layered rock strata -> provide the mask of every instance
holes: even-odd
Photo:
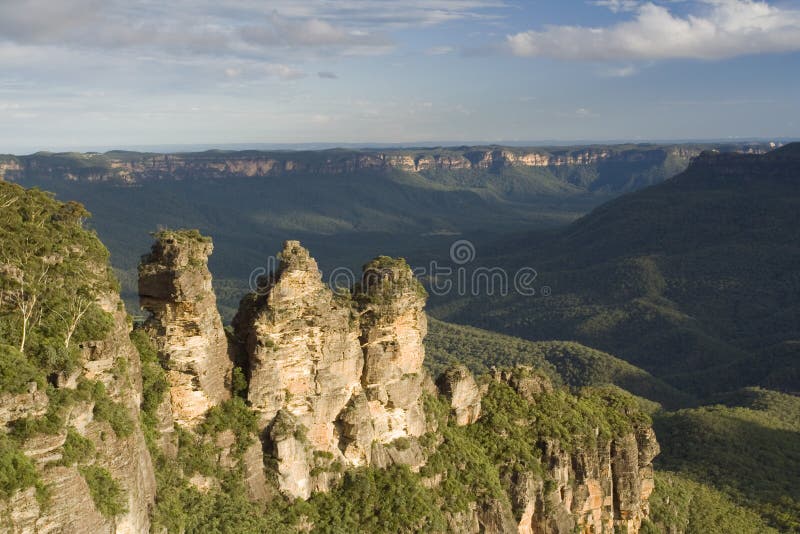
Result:
[[[423,309],[425,298],[406,263],[385,258],[367,265],[361,289],[354,295],[335,295],[324,282],[316,263],[297,241],[287,241],[281,253],[279,268],[264,279],[262,290],[244,299],[234,323],[238,338],[242,340],[249,364],[248,400],[259,415],[265,437],[277,459],[281,490],[291,495],[307,498],[314,489],[326,489],[341,468],[375,464],[406,463],[418,466],[421,462],[418,446],[402,447],[402,452],[390,445],[397,439],[418,437],[426,430],[421,401],[424,349],[421,343],[427,329]]]
[[[17,492],[7,500],[0,500],[0,530],[22,534],[60,533],[65,532],[108,534],[137,534],[150,531],[150,513],[154,504],[155,481],[152,463],[139,422],[139,409],[142,387],[139,355],[129,338],[130,329],[124,308],[118,294],[109,293],[99,296],[98,305],[113,317],[112,327],[103,339],[84,343],[81,348],[80,366],[61,387],[74,389],[81,380],[101,382],[110,400],[121,405],[132,426],[124,435],[117,434],[109,423],[94,416],[94,401],[80,401],[69,408],[60,429],[54,433],[38,433],[25,440],[21,447],[24,453],[34,461],[42,484],[48,488],[49,500],[39,500],[33,487]],[[61,465],[68,432],[72,432],[92,442],[95,453],[92,458],[79,459],[106,470],[120,488],[124,511],[115,517],[103,515],[96,506],[87,480],[77,465]],[[42,416],[48,398],[31,386],[31,392],[17,397],[19,405],[2,410],[3,420],[8,425],[21,418]],[[3,405],[12,399],[2,398]]]
[[[212,288],[207,262],[213,248],[211,241],[195,231],[166,231],[158,234],[149,254],[143,256],[139,269],[139,290],[141,307],[152,315],[145,322],[145,328],[157,347],[161,361],[166,366],[170,385],[171,414],[175,422],[183,426],[192,427],[201,421],[206,411],[230,397],[230,383],[232,368],[227,338],[216,306],[216,298]]]
[[[649,498],[654,488],[652,461],[660,450],[651,426],[634,426],[629,433],[606,440],[596,437],[577,449],[568,448],[558,440],[549,438],[543,439],[540,445],[542,466],[545,470],[545,478],[528,472],[519,474],[509,481],[512,504],[519,518],[518,532],[525,534],[583,532],[638,532],[643,521],[649,514]],[[534,372],[495,372],[494,377],[507,383],[525,398],[533,399],[532,395],[551,392],[554,387],[543,377]]]

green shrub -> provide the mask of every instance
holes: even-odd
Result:
[[[10,393],[17,394],[27,392],[29,384],[33,382],[37,383],[38,387],[43,387],[45,383],[43,373],[14,347],[0,343],[0,393]]]
[[[6,499],[10,497],[18,490],[37,485],[39,482],[37,471],[31,459],[24,454],[15,443],[4,436],[0,436],[0,497]]]
[[[314,531],[322,533],[365,532],[376,533],[423,532],[446,532],[447,524],[433,491],[426,488],[420,483],[420,477],[404,466],[393,466],[387,469],[365,468],[346,472],[341,484],[331,492],[314,494],[305,506],[299,505],[314,524]]]
[[[233,368],[232,374],[231,387],[233,395],[244,398],[247,396],[248,382],[246,377],[242,369],[238,366]]]
[[[237,451],[241,453],[253,442],[254,436],[258,433],[257,415],[249,408],[241,397],[233,397],[221,404],[213,407],[207,412],[205,419],[198,429],[201,434],[214,435],[224,430],[232,430],[236,437]]]
[[[78,433],[74,428],[70,427],[67,432],[67,436],[64,444],[62,448],[62,457],[60,464],[66,466],[70,466],[76,463],[85,463],[91,460],[95,451],[94,443],[90,440]]]
[[[108,395],[102,382],[94,382],[92,386],[92,398],[95,402],[94,411],[94,416],[99,420],[108,422],[111,426],[117,436],[123,438],[128,436],[133,432],[134,426],[133,422],[127,409],[123,404],[113,401]]]
[[[114,517],[127,511],[124,492],[119,484],[105,468],[94,466],[86,466],[78,468],[89,487],[89,491],[95,506],[100,513],[107,517]]]

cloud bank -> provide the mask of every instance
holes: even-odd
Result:
[[[628,1],[615,1],[598,3],[617,11],[631,11],[635,14],[632,19],[604,27],[571,26],[567,25],[547,26],[541,31],[532,30],[508,35],[505,42],[506,49],[514,55],[522,57],[546,57],[564,60],[595,61],[619,61],[681,59],[717,60],[744,55],[787,52],[800,50],[800,10],[778,7],[765,2],[749,0],[702,0],[703,13],[695,15],[677,16],[666,7],[649,2],[635,5]]]

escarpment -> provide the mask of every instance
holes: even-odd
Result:
[[[17,533],[79,532],[136,534],[149,531],[151,511],[156,490],[152,463],[139,422],[139,403],[141,396],[141,383],[138,354],[128,338],[130,328],[119,295],[110,293],[99,297],[101,308],[113,317],[111,329],[103,339],[82,343],[80,359],[82,366],[72,372],[57,394],[51,393],[49,411],[29,410],[24,418],[13,418],[7,422],[21,440],[20,450],[33,461],[40,478],[40,489],[32,487],[19,492],[6,503],[0,502],[0,528]],[[59,423],[56,427],[36,424],[44,416]],[[83,454],[73,457],[76,443],[83,443]],[[31,395],[35,405],[40,396],[35,390]],[[56,407],[69,398],[70,407]],[[52,417],[63,409],[59,417]],[[101,490],[99,484],[108,484]]]
[[[635,533],[648,513],[648,497],[653,488],[652,461],[659,448],[647,421],[613,391],[585,392],[580,400],[554,384],[544,375],[530,368],[502,369],[478,380],[463,366],[453,366],[441,375],[434,386],[423,365],[427,321],[424,311],[426,293],[404,260],[381,256],[365,265],[360,281],[352,291],[334,292],[325,283],[315,260],[296,240],[284,244],[278,268],[259,279],[257,290],[243,299],[234,322],[234,335],[227,361],[239,361],[245,367],[247,409],[253,416],[249,442],[240,446],[234,433],[207,434],[208,421],[245,412],[227,412],[236,396],[191,419],[176,418],[176,425],[197,433],[197,440],[219,446],[226,470],[242,465],[248,495],[259,502],[276,498],[275,490],[290,498],[310,499],[316,492],[337,492],[345,473],[356,468],[385,469],[397,464],[419,472],[423,483],[438,497],[450,531],[564,533],[576,530],[600,532],[624,527]],[[459,479],[477,455],[494,467],[463,485],[479,484],[465,509],[448,505],[448,479]],[[189,250],[209,251],[207,241],[200,239],[168,241],[172,257],[195,257]],[[165,310],[184,302],[181,294],[193,295],[209,281],[203,264],[203,275],[181,278],[199,286],[169,293]],[[213,476],[195,474],[188,483],[205,492],[219,484]],[[528,460],[508,456],[489,442],[514,443]],[[626,425],[611,424],[619,405],[627,406]],[[193,342],[186,354],[207,355],[208,343]],[[143,288],[150,287],[151,268],[142,268]],[[485,493],[495,475],[500,493]],[[141,298],[153,310],[151,290]],[[170,380],[170,387],[182,392],[183,382]],[[202,328],[195,333],[201,337],[214,331]],[[463,449],[480,448],[462,459]],[[162,331],[177,326],[165,321]],[[481,442],[480,435],[488,435],[489,443]],[[164,258],[155,251],[148,258]]]
[[[208,409],[229,398],[232,363],[229,357],[228,343],[216,305],[216,298],[211,286],[211,276],[206,265],[213,248],[209,239],[190,231],[166,231],[158,233],[150,253],[144,256],[139,267],[139,290],[141,307],[151,314],[144,325],[158,349],[161,360],[166,366],[170,383],[171,413],[176,423],[186,426],[192,426],[199,422]]]
[[[18,533],[84,532],[137,534],[149,531],[155,492],[154,471],[139,418],[142,384],[139,355],[129,338],[131,327],[111,274],[107,253],[95,236],[82,228],[80,219],[87,214],[79,206],[59,203],[47,195],[0,182],[0,196],[5,204],[0,217],[0,249],[4,251],[0,266],[0,422],[0,453],[3,459],[3,474],[0,478],[0,531]],[[17,303],[24,298],[34,317],[21,329]],[[34,275],[38,284],[29,283]]]
[[[604,434],[598,426],[586,435],[571,443],[557,437],[544,435],[536,442],[545,476],[518,472],[507,480],[515,514],[519,519],[519,533],[553,532],[573,532],[576,528],[583,532],[638,532],[649,511],[648,499],[654,488],[653,467],[652,462],[660,449],[649,421],[634,419],[632,423]],[[554,391],[549,381],[529,368],[521,367],[513,370],[494,373],[494,380],[509,386],[524,399],[534,405],[545,402]],[[612,393],[601,391],[600,398]]]
[[[362,171],[383,171],[394,170],[412,173],[471,170],[497,171],[506,168],[549,168],[580,167],[604,165],[660,165],[668,161],[684,167],[705,148],[717,148],[717,145],[672,145],[648,146],[620,145],[553,148],[473,147],[373,150],[334,150],[309,152],[263,151],[212,151],[196,153],[163,154],[124,152],[110,152],[103,154],[38,154],[0,159],[0,179],[19,181],[32,177],[92,182],[140,183],[153,180],[239,177],[244,178],[281,176],[297,174],[338,174]],[[743,145],[719,146],[724,149],[750,153],[762,153],[769,150],[769,145]]]

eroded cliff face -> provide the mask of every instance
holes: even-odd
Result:
[[[249,363],[248,401],[259,414],[267,442],[278,461],[280,488],[290,495],[307,498],[313,490],[325,490],[343,468],[375,464],[404,463],[419,466],[420,460],[417,446],[403,447],[402,453],[390,444],[400,438],[414,438],[424,433],[425,421],[421,403],[424,349],[422,343],[426,328],[423,297],[406,263],[394,260],[379,270],[373,261],[365,270],[363,290],[354,295],[335,295],[323,282],[317,264],[297,241],[288,241],[281,252],[279,268],[264,280],[261,292],[244,299],[234,323],[238,338],[242,340]]]
[[[162,412],[165,418],[171,416],[176,423],[189,428],[200,422],[208,409],[230,398],[230,384],[232,368],[228,343],[216,305],[216,298],[211,285],[211,276],[207,266],[208,257],[214,248],[209,240],[195,232],[179,231],[166,231],[158,234],[149,254],[143,257],[139,269],[139,290],[141,307],[151,314],[145,324],[145,328],[158,349],[161,360],[166,367],[170,384],[171,413]]]
[[[425,431],[425,419],[421,404],[424,352],[423,340],[427,332],[427,318],[423,310],[427,296],[405,261],[381,257],[365,265],[361,287],[356,295],[361,327],[361,339],[365,360],[361,381],[367,398],[376,439],[380,443],[388,443],[398,438],[421,436]]]
[[[49,497],[41,500],[33,487],[18,492],[5,502],[0,501],[0,530],[16,533],[96,533],[139,534],[150,530],[150,513],[154,503],[155,483],[152,463],[139,422],[139,406],[142,388],[139,356],[128,336],[130,329],[122,302],[116,293],[106,293],[97,300],[102,309],[113,315],[113,326],[104,339],[84,343],[81,348],[81,366],[68,377],[62,377],[59,387],[74,392],[78,400],[69,406],[58,429],[44,433],[35,433],[23,442],[21,449],[34,463]],[[96,507],[88,481],[81,471],[86,465],[105,469],[119,485],[125,511],[113,517],[104,514]],[[41,417],[48,408],[47,396],[32,386],[30,392],[13,399],[2,398],[4,423],[11,424],[26,417]],[[130,426],[122,430],[97,415],[95,399],[76,391],[84,381],[95,381],[102,385],[110,401],[119,404]],[[78,458],[78,464],[64,465],[65,444],[70,433],[92,442],[93,454]],[[12,407],[5,402],[19,403]]]
[[[581,446],[569,447],[557,439],[543,438],[539,443],[542,465],[545,470],[545,477],[529,473],[521,473],[507,480],[512,506],[518,519],[518,533],[523,534],[541,534],[573,532],[577,529],[581,532],[638,532],[649,511],[648,499],[654,488],[653,467],[652,462],[660,449],[650,425],[633,424],[629,432],[607,439],[599,435],[585,436]],[[494,373],[494,379],[508,384],[523,397],[535,402],[539,395],[551,393],[554,387],[542,376],[523,368],[522,372],[503,371]]]
[[[651,148],[636,147],[514,148],[481,147],[441,149],[366,151],[269,152],[256,151],[226,152],[219,151],[189,154],[148,154],[126,153],[49,155],[39,154],[0,161],[0,179],[18,180],[31,176],[89,182],[108,181],[132,184],[151,180],[240,177],[270,177],[304,173],[321,174],[338,174],[366,170],[397,170],[414,173],[441,170],[497,170],[508,167],[548,167],[585,166],[602,164],[641,163],[659,164],[668,159],[688,165],[690,159],[699,155],[705,146],[665,145]],[[769,149],[768,145],[742,146],[730,149],[759,154]],[[79,165],[69,159],[79,159]]]
[[[481,411],[481,393],[473,376],[464,365],[457,365],[445,371],[437,381],[438,390],[450,401],[450,405],[453,412],[456,425],[461,426],[471,424],[477,421]]]

